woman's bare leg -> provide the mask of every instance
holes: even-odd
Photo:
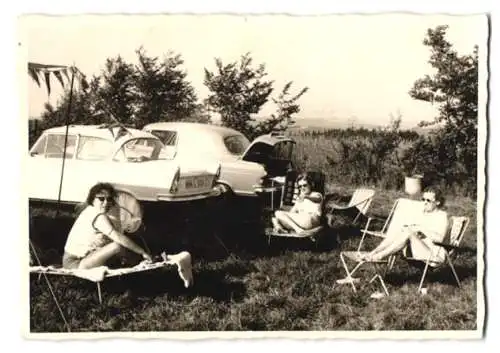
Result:
[[[407,245],[410,238],[415,236],[414,233],[408,230],[409,231],[403,231],[395,236],[391,237],[391,242],[387,244],[381,249],[376,249],[370,253],[370,258],[375,261],[384,259],[384,258],[397,252],[403,249]]]
[[[393,232],[389,233],[371,252],[370,250],[370,256],[372,257],[377,254],[381,252],[385,252],[385,251],[388,247],[392,247],[392,244],[396,241],[397,243],[397,238],[399,238],[404,237],[409,238],[409,230],[404,228],[402,228],[401,233]]]
[[[277,231],[281,231],[284,232],[288,231],[288,228],[285,228],[283,224],[282,225],[281,220],[286,212],[287,211],[278,210],[276,211],[275,212],[274,216],[272,219],[272,223],[274,227]]]
[[[312,228],[312,221],[309,217],[302,215],[295,214],[291,214],[287,212],[282,212],[277,214],[277,218],[282,225],[288,229],[292,230],[297,233],[304,231],[304,230]]]
[[[86,256],[86,257],[81,260],[79,267],[81,269],[87,269],[101,266],[105,265],[108,260],[114,256],[118,255],[123,249],[123,247],[117,243],[112,242]]]
[[[286,232],[287,230],[282,226],[277,217],[273,217],[271,220],[273,225],[274,230],[280,232]]]

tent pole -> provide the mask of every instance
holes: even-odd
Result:
[[[72,102],[75,72],[75,68],[73,67],[70,69],[72,70],[71,83],[69,95],[69,99],[66,120],[66,125],[64,145],[61,172],[59,190],[58,195],[58,199],[56,213],[56,219],[59,214],[61,197],[63,180],[65,164],[66,156],[66,152],[68,136],[69,126],[70,115]]]

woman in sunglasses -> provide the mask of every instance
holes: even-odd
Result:
[[[63,267],[71,269],[86,269],[105,265],[110,259],[127,249],[140,255],[145,259],[151,261],[151,256],[143,249],[129,238],[122,233],[119,218],[113,215],[116,195],[116,191],[112,185],[107,183],[98,183],[91,188],[88,194],[85,207],[76,220],[70,232],[65,245],[63,259]]]
[[[272,218],[273,227],[276,232],[287,232],[292,231],[297,233],[317,227],[320,223],[321,213],[321,207],[323,199],[323,195],[321,193],[312,191],[313,185],[312,175],[305,173],[299,176],[298,181],[299,193],[298,197],[290,211],[277,210],[275,213],[275,217]]]
[[[414,222],[410,224],[404,225],[401,232],[392,232],[373,250],[367,255],[363,256],[364,260],[378,261],[401,250],[409,243],[412,257],[421,260],[425,261],[432,255],[431,262],[441,262],[445,260],[445,255],[443,249],[432,242],[442,242],[447,234],[448,226],[448,217],[447,212],[443,210],[445,200],[443,194],[437,189],[429,188],[424,191],[422,199],[424,203],[423,210],[420,214],[415,214]]]

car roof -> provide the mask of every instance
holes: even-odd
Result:
[[[88,136],[99,137],[110,140],[114,140],[120,128],[119,126],[109,127],[106,125],[70,125],[68,128],[68,134],[80,134]],[[127,138],[126,139],[132,138],[143,137],[153,138],[157,139],[155,136],[147,132],[133,128],[127,128],[128,134],[127,134],[119,139]],[[66,126],[59,126],[51,128],[45,130],[44,133],[66,134]]]
[[[152,123],[145,125],[143,129],[145,128],[152,129],[174,129],[178,131],[191,131],[195,130],[200,131],[211,133],[223,136],[236,135],[243,135],[242,133],[234,129],[222,126],[210,124],[201,123],[193,122],[158,122],[156,123]]]

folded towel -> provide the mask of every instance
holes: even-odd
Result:
[[[184,251],[177,254],[169,255],[162,253],[162,257],[166,263],[171,264],[177,265],[179,275],[184,282],[184,286],[187,288],[193,285],[194,281],[192,271],[192,266],[191,257],[190,252]]]
[[[97,267],[88,269],[74,269],[73,274],[77,277],[83,278],[94,282],[99,282],[103,281],[109,268],[106,266],[101,266]]]

